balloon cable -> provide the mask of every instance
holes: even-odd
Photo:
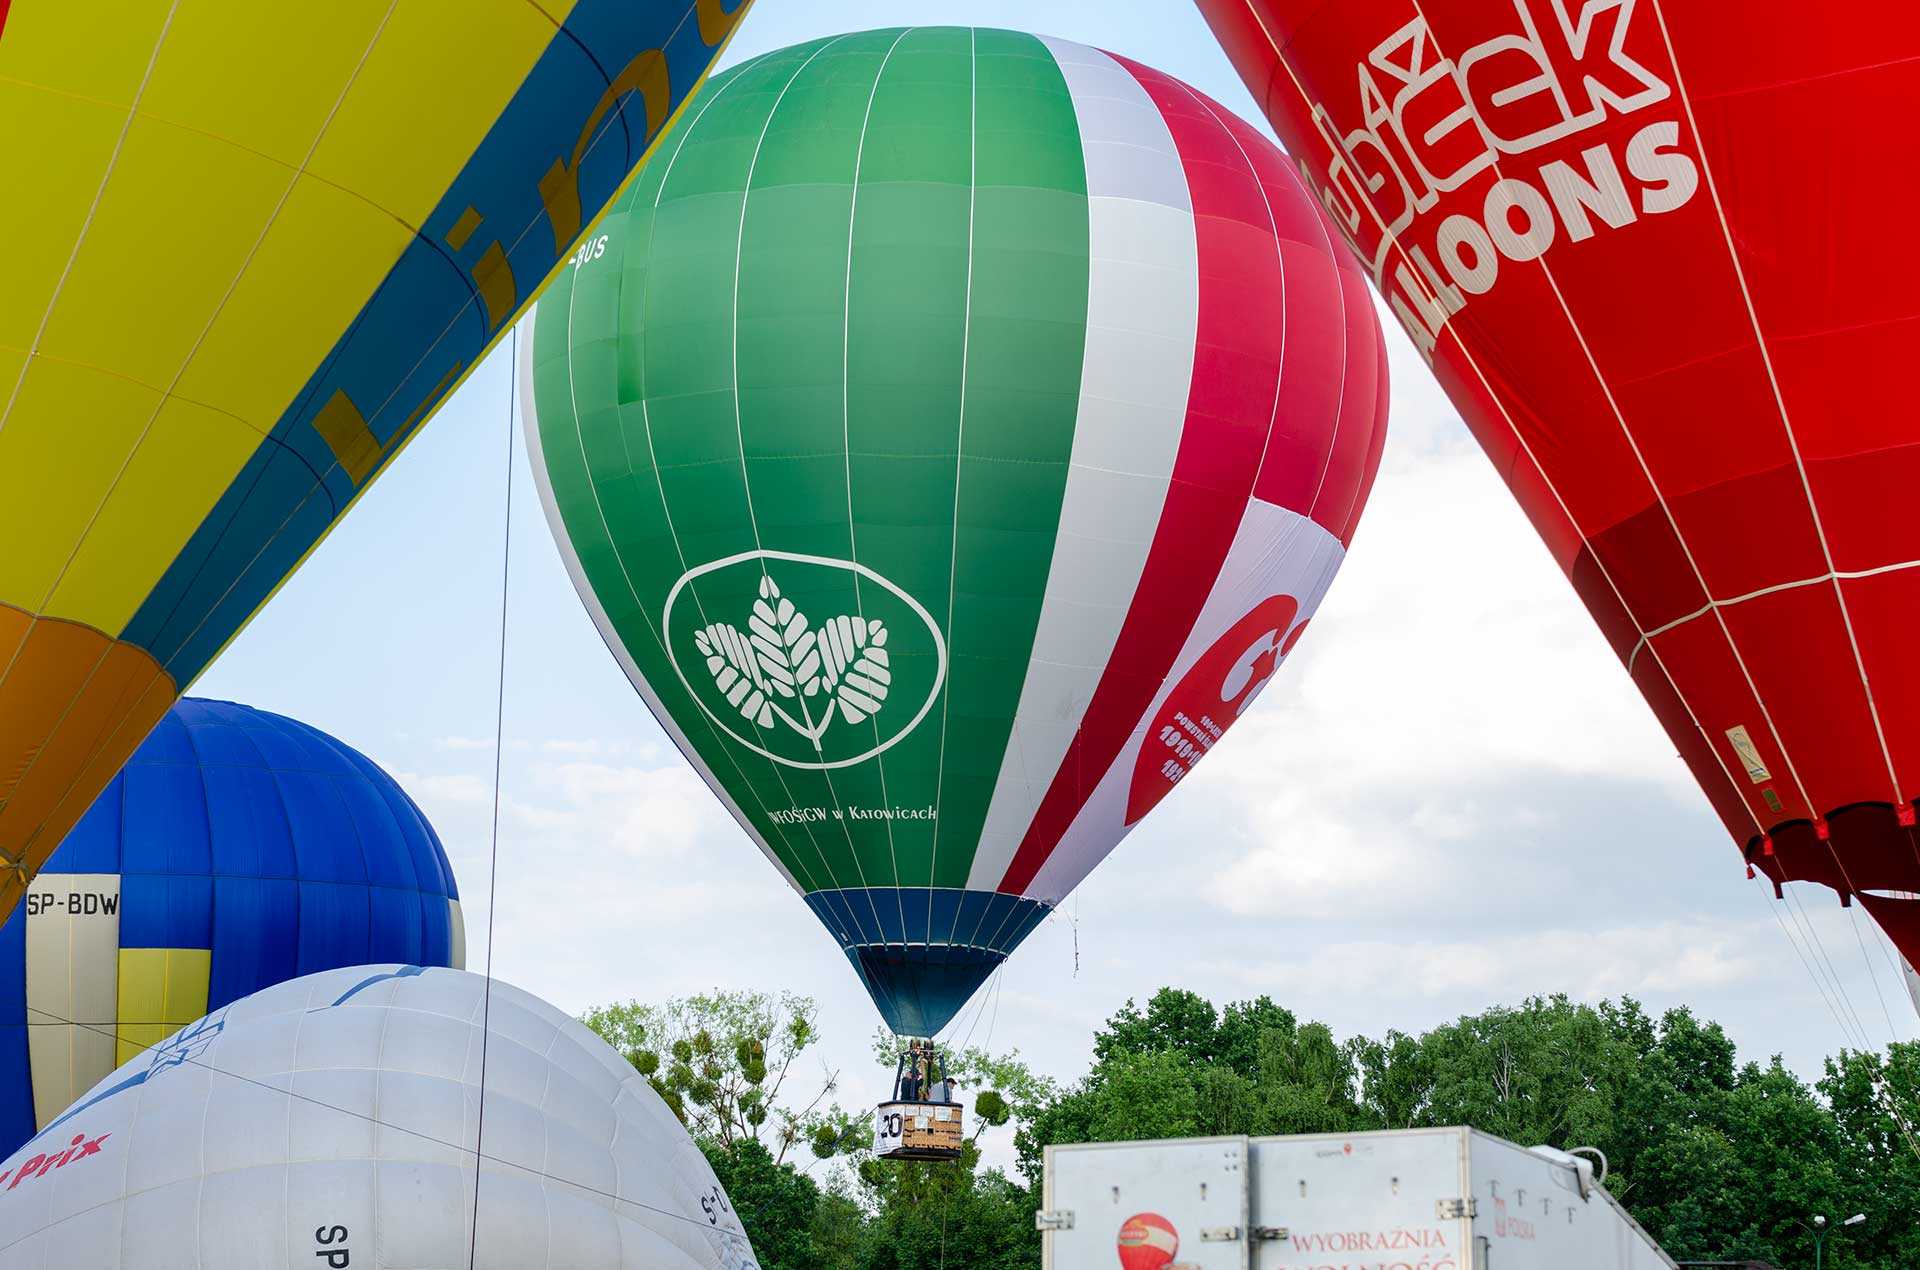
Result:
[[[488,891],[478,1106],[476,1118],[475,1173],[469,1247],[469,1270],[474,1270],[477,1260],[477,1233],[482,1171],[487,1068],[490,1036],[490,1010],[494,945],[494,918],[497,911],[497,871],[503,748],[505,682],[506,678],[513,493],[513,471],[518,365],[518,325],[509,330],[509,391],[506,412],[506,459],[499,610],[500,620],[496,691],[496,710]]]
[[[1898,1029],[1895,1025],[1864,937],[1860,929],[1857,908],[1850,906],[1846,909],[1852,920],[1853,932],[1859,945],[1868,978],[1873,987],[1886,1021],[1891,1042],[1898,1042],[1900,1038]]]

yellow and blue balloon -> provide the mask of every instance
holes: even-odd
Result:
[[[0,1156],[15,1148],[114,1068],[196,1018],[269,985],[335,967],[390,962],[460,968],[464,961],[464,933],[456,885],[441,842],[421,811],[392,778],[365,756],[305,723],[237,704],[189,698],[176,704],[61,844],[0,931]]]
[[[488,352],[699,84],[750,0],[344,0],[320,5],[128,0],[103,8],[54,0],[0,0],[0,241],[6,244],[0,312],[0,918],[144,736]]]

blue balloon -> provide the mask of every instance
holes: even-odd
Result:
[[[188,698],[173,707],[58,848],[0,931],[0,1156],[16,1148],[104,1074],[194,1019],[268,985],[338,967],[387,962],[461,967],[464,936],[454,878],[442,844],[420,809],[395,781],[364,755],[306,724],[240,704]]]

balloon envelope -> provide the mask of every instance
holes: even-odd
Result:
[[[57,0],[0,3],[0,183],[16,193],[0,210],[8,273],[0,296],[0,702],[0,915],[142,738],[504,331],[701,77],[748,0],[591,0],[263,5],[228,0],[186,5],[135,0],[102,17]]]
[[[0,1164],[0,1270],[70,1264],[98,1270],[456,1269],[497,1270],[751,1270],[756,1261],[724,1191],[686,1130],[638,1073],[581,1023],[518,988],[454,970],[388,965],[332,970],[268,988],[198,1020],[111,1074],[57,1122]],[[476,1139],[481,1161],[476,1210]]]
[[[533,466],[563,555],[608,644],[677,745],[842,945],[895,1032],[930,1035],[1221,736],[1292,648],[1339,566],[1376,468],[1387,406],[1382,342],[1364,282],[1277,148],[1178,80],[1091,48],[1011,32],[939,28],[866,32],[780,50],[714,79],[539,305],[524,350]]]
[[[457,967],[464,961],[464,933],[457,889],[441,843],[416,805],[390,777],[363,755],[306,724],[242,705],[188,698],[175,705],[73,830],[30,886],[29,899],[0,926],[0,1152],[11,1151],[120,1063],[195,1018],[260,988],[318,970],[390,960]]]
[[[1860,898],[1911,961],[1920,955],[1920,854],[1913,797],[1920,789],[1920,520],[1911,511],[1920,453],[1910,371],[1920,347],[1920,273],[1901,242],[1919,185],[1909,104],[1920,98],[1920,9],[1893,3],[1858,4],[1819,22],[1785,0],[1596,4],[1468,0],[1200,0],[1223,44],[1615,648],[1749,861],[1776,883],[1804,879]]]

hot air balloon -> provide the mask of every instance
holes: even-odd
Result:
[[[27,900],[0,928],[0,1154],[27,1140],[112,1069],[191,1020],[266,986],[320,970],[387,960],[460,967],[464,960],[463,922],[451,868],[434,830],[404,791],[370,759],[306,724],[242,705],[188,698],[175,705],[76,826],[30,886]]]
[[[1333,580],[1377,466],[1387,400],[1382,341],[1364,281],[1282,154],[1252,128],[1174,78],[1092,48],[1012,32],[944,28],[871,31],[775,51],[713,80],[537,307],[523,354],[532,465],[563,557],[606,642],[671,738],[838,941],[896,1034],[934,1036],[1010,951],[1209,750],[1270,679]]]
[[[1911,256],[1892,247],[1918,183],[1910,104],[1920,98],[1920,9],[1876,3],[1815,23],[1781,0],[1555,4],[1545,0],[1201,0],[1201,8],[1328,209],[1572,581],[1754,869],[1774,882],[1813,882],[1862,901],[1910,961],[1920,956],[1920,853],[1913,796],[1920,791],[1920,665],[1911,638],[1920,607],[1920,526],[1907,506],[1920,455],[1909,370],[1920,345],[1920,293]]]
[[[142,738],[499,337],[703,76],[749,0],[587,0],[265,5],[235,1],[117,5],[110,17],[57,0],[0,3],[0,169],[12,194],[0,215],[8,272],[0,294],[0,712],[0,917]]]
[[[0,1164],[0,1270],[69,1266],[101,1270],[278,1270],[410,1268],[441,1270],[754,1270],[757,1264],[732,1204],[687,1131],[633,1067],[578,1021],[518,988],[454,970],[388,965],[332,970],[266,988],[188,1025],[102,1080],[72,1109]]]

